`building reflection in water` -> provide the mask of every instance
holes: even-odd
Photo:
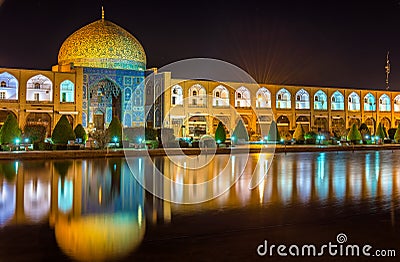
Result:
[[[75,260],[87,261],[116,259],[128,255],[141,243],[145,233],[144,191],[132,176],[123,159],[110,159],[39,161],[31,161],[0,163],[0,227],[15,225],[49,224],[54,230],[57,243],[62,251]]]
[[[144,236],[146,220],[150,224],[169,223],[175,214],[184,213],[194,213],[212,209],[236,208],[244,206],[256,206],[260,208],[267,208],[272,205],[284,206],[296,204],[305,205],[318,204],[324,206],[341,206],[363,202],[373,209],[391,210],[393,224],[395,220],[394,210],[398,207],[400,180],[399,170],[400,152],[376,151],[378,152],[341,152],[283,154],[276,154],[265,180],[254,190],[248,189],[253,170],[260,176],[265,175],[268,165],[267,156],[252,154],[247,162],[238,155],[216,155],[209,166],[203,168],[202,171],[185,169],[183,157],[179,167],[164,157],[156,157],[150,160],[142,158],[131,158],[133,168],[130,170],[124,159],[117,158],[84,160],[0,162],[0,228],[11,225],[42,224],[48,223],[54,230],[57,242],[62,251],[77,260],[92,259],[108,259],[127,255],[140,244]],[[182,202],[216,192],[238,178],[240,170],[245,170],[243,176],[226,192],[216,199],[197,205],[177,205],[164,201],[146,192],[135,180],[133,174],[149,186],[166,195],[179,198]],[[213,181],[207,187],[188,190],[182,184],[203,182],[208,180]],[[154,174],[156,168],[174,180],[182,183],[171,183],[167,179],[159,180],[155,179]],[[215,177],[223,169],[226,176]]]

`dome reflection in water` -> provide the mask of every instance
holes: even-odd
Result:
[[[69,162],[54,162],[54,167],[59,176],[58,187],[58,213],[54,218],[56,239],[59,246],[68,256],[80,261],[101,261],[124,257],[134,250],[140,243],[144,237],[145,223],[143,208],[143,191],[130,174],[121,159],[100,160],[84,161],[80,163],[75,163],[82,172],[80,176],[64,166]],[[73,165],[73,161],[68,164]]]

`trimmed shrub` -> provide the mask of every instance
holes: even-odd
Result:
[[[281,139],[279,131],[277,125],[275,121],[272,121],[271,124],[268,135],[268,141],[273,142],[280,142]]]
[[[234,137],[235,141],[236,142],[243,141],[247,141],[249,140],[249,136],[247,131],[242,120],[243,119],[240,119],[237,124],[233,132],[232,137]]]
[[[149,127],[146,127],[145,130],[145,140],[156,140],[157,136],[157,130],[154,129]]]
[[[46,127],[43,125],[26,125],[24,128],[23,136],[24,138],[28,138],[30,143],[37,143],[44,142],[44,140],[46,136]]]
[[[385,132],[382,125],[380,124],[382,123],[379,123],[376,131],[375,134],[377,136],[381,139],[384,140],[386,137]]]
[[[303,144],[305,140],[305,136],[304,138],[305,132],[301,124],[297,124],[295,131],[293,135],[293,137],[296,141],[296,143]]]
[[[14,115],[9,113],[6,119],[6,120],[0,130],[0,144],[11,144],[15,143],[15,140],[21,138],[21,130],[19,129],[18,122]]]
[[[394,136],[394,139],[396,143],[400,143],[400,123],[397,128],[396,132]]]
[[[394,140],[394,136],[397,130],[397,128],[390,128],[387,133],[388,133],[388,138],[392,140]]]
[[[70,123],[65,115],[63,115],[57,123],[53,131],[52,138],[53,143],[56,144],[68,144],[69,139],[70,140],[75,140],[75,134]]]
[[[107,130],[108,132],[109,138],[108,142],[114,142],[113,140],[116,136],[117,140],[117,141],[121,142],[122,140],[122,125],[118,117],[114,116]]]
[[[217,127],[215,134],[215,141],[219,142],[220,143],[224,143],[226,139],[226,132],[224,126],[221,121],[220,121]]]
[[[360,131],[358,129],[356,124],[353,124],[347,136],[347,140],[352,142],[353,144],[360,143],[358,142],[362,140],[362,137]]]
[[[87,141],[88,137],[88,136],[85,130],[81,124],[79,124],[75,127],[74,132],[77,139],[81,139],[83,144]]]

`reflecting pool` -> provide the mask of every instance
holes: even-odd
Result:
[[[0,261],[87,261],[184,260],[203,261],[226,260],[243,261],[260,259],[255,249],[265,240],[275,244],[291,244],[324,243],[335,240],[338,233],[345,233],[349,243],[369,244],[377,248],[396,249],[400,257],[400,222],[398,216],[400,209],[400,151],[367,151],[363,152],[328,152],[276,154],[272,163],[264,163],[265,157],[261,154],[252,154],[246,159],[240,155],[217,155],[208,160],[209,165],[193,169],[184,169],[186,158],[175,157],[173,162],[166,157],[122,159],[118,158],[78,160],[10,161],[0,162]],[[190,205],[176,204],[162,200],[144,190],[141,184],[153,188],[162,196],[183,202],[187,199],[201,199],[206,195],[220,195],[210,201]],[[249,191],[249,184],[254,174],[260,176],[266,175],[264,181],[255,189]],[[209,182],[205,187],[184,188],[185,184],[200,183]],[[161,180],[154,175],[156,169],[164,173],[167,177]],[[275,256],[263,258],[285,262],[285,257]],[[327,257],[331,260],[340,261],[344,257]],[[234,184],[227,191],[223,190],[228,184]],[[224,171],[226,176],[216,176]],[[307,261],[314,258],[299,258]],[[193,161],[204,162],[201,158]]]

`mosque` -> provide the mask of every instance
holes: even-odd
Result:
[[[155,128],[166,127],[174,128],[175,136],[184,136],[199,137],[204,134],[214,134],[218,121],[223,120],[228,130],[232,130],[241,117],[249,132],[257,137],[263,137],[261,130],[267,130],[274,119],[283,136],[300,124],[307,130],[323,132],[334,132],[349,128],[354,122],[358,125],[365,123],[374,131],[378,123],[382,123],[387,129],[395,127],[400,123],[400,92],[392,91],[326,87],[265,84],[260,83],[255,87],[247,83],[225,83],[203,80],[174,79],[168,72],[157,73],[157,69],[146,69],[146,55],[143,47],[134,36],[118,25],[105,19],[103,11],[102,18],[81,28],[68,37],[61,46],[58,56],[58,64],[53,66],[50,71],[7,68],[0,68],[0,127],[9,113],[15,114],[21,129],[26,125],[45,125],[49,137],[61,115],[66,115],[74,127],[80,123],[89,130],[105,129],[114,116],[118,116],[124,127],[147,126]],[[152,73],[156,80],[153,85],[143,85],[144,78]],[[151,99],[160,93],[164,94],[158,100]],[[146,115],[147,109],[151,113]]]

